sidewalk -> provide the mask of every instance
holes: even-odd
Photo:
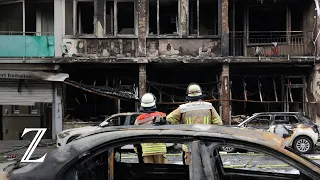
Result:
[[[8,161],[6,160],[10,157],[7,156],[14,156],[18,159],[21,159],[25,153],[31,143],[31,141],[25,140],[1,140],[0,143],[0,162],[3,161]],[[42,157],[42,156],[50,151],[55,148],[55,140],[48,139],[44,139],[42,140],[41,140],[31,157]]]

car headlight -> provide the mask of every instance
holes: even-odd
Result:
[[[69,135],[69,133],[67,132],[65,132],[58,135],[58,137],[62,139]]]

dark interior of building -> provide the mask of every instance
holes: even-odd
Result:
[[[308,78],[312,72],[312,66],[300,67],[289,66],[285,67],[280,65],[256,66],[248,66],[234,65],[229,68],[232,73],[230,78],[231,84],[232,100],[232,115],[250,115],[257,112],[280,111],[306,111],[306,106],[302,105],[306,102],[308,88],[307,86]],[[245,103],[245,97],[247,100]]]
[[[219,99],[218,86],[219,85],[218,80],[220,76],[221,70],[221,65],[217,65],[209,64],[211,65],[199,64],[195,65],[189,64],[178,64],[166,65],[155,64],[147,66],[147,91],[154,93],[158,100],[158,106],[159,110],[169,113],[180,105],[174,102],[185,102],[186,93],[188,84],[193,82],[201,84],[202,92],[208,96],[204,99],[208,100]],[[219,103],[214,101],[213,104],[218,112]]]
[[[134,85],[137,86],[138,78],[138,67],[130,66],[123,66],[119,67],[108,65],[108,67],[101,65],[99,67],[95,66],[88,65],[84,66],[80,66],[74,69],[74,65],[70,66],[64,66],[63,69],[68,72],[70,76],[69,79],[84,84],[98,87],[101,86],[106,86],[114,88],[118,88],[123,86],[128,85],[129,87],[128,91],[134,91],[133,89]],[[92,121],[96,121],[102,116],[106,115],[110,115],[118,113],[118,99],[113,99],[89,92],[83,90],[72,86],[66,85],[66,115],[71,119],[79,119],[83,121],[91,120]],[[119,106],[121,107],[120,112],[130,112],[135,111],[135,101],[120,100]]]

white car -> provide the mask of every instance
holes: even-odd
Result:
[[[136,119],[136,117],[140,115],[142,113],[133,112],[129,112],[127,113],[118,113],[106,118],[103,122],[96,126],[87,126],[78,128],[68,129],[65,130],[60,132],[57,136],[57,142],[56,144],[58,148],[63,146],[67,144],[81,135],[92,132],[93,131],[101,129],[105,127],[112,126],[118,126],[133,125]],[[122,149],[133,149],[133,145],[132,147],[125,147]]]
[[[235,127],[242,128],[248,128],[265,130],[266,131],[277,134],[285,139],[286,147],[291,147],[300,153],[308,153],[312,151],[316,145],[319,137],[319,127],[309,119],[302,114],[298,112],[265,112],[263,113],[257,113],[247,119]],[[237,150],[232,147],[223,147],[222,150],[229,152],[234,152]]]
[[[141,113],[135,112],[129,112],[125,113],[121,113],[115,114],[105,119],[103,122],[96,126],[87,126],[78,128],[68,129],[60,132],[57,136],[57,141],[56,146],[59,148],[67,144],[73,140],[80,136],[91,132],[97,130],[110,126],[121,126],[134,125],[134,123],[136,119]],[[128,146],[124,146],[120,149],[126,149],[131,150],[133,149],[133,145],[126,145]],[[167,147],[173,146],[173,144],[169,144],[169,143],[168,142]]]

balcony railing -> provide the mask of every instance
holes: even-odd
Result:
[[[33,32],[24,32],[4,31],[0,31],[0,57],[53,57],[54,55],[54,38],[53,33]]]
[[[262,31],[242,32],[236,31],[238,32],[230,32],[230,55],[233,56],[285,56],[289,55],[294,56],[308,56],[313,55],[314,49],[312,41],[312,33],[306,33],[302,31],[270,31],[268,32]]]

